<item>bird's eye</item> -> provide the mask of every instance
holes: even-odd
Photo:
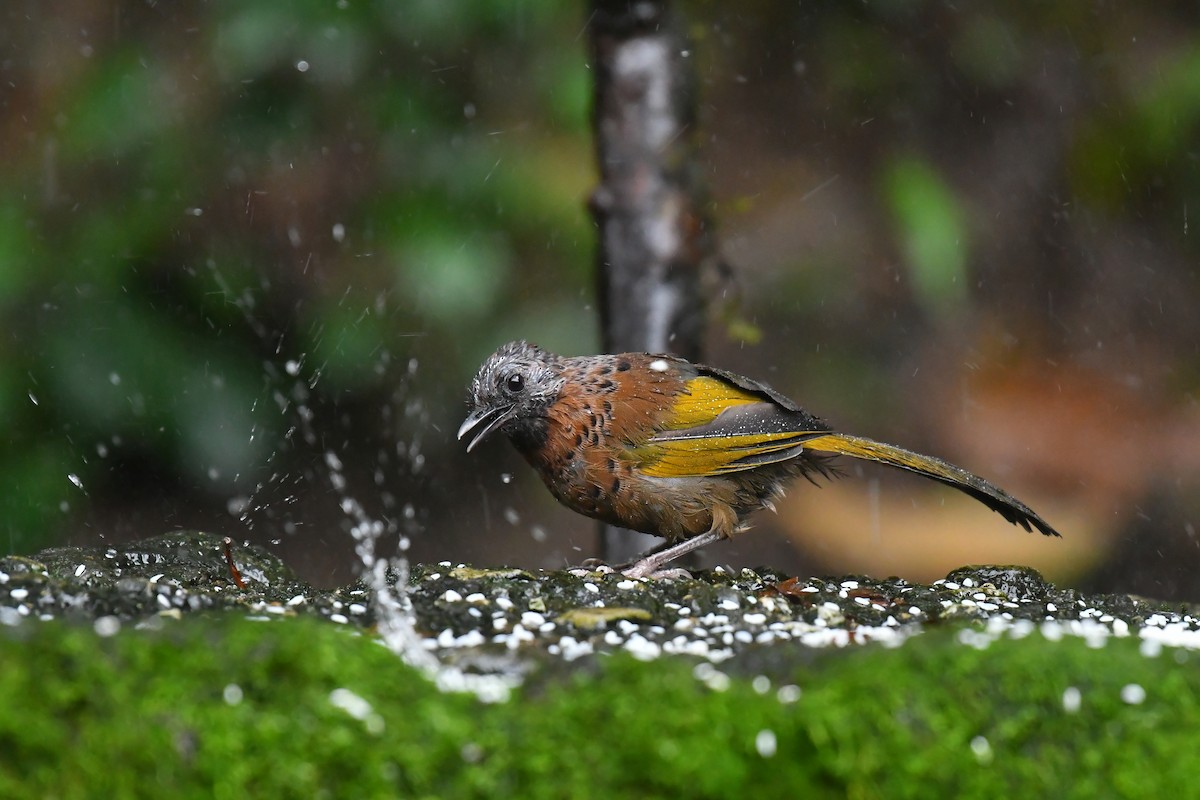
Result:
[[[509,393],[515,394],[521,392],[524,387],[524,377],[519,373],[513,373],[506,378],[504,386]]]

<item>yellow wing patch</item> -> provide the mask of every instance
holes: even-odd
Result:
[[[757,433],[658,441],[652,440],[634,451],[643,461],[640,472],[653,477],[682,477],[713,476],[741,471],[792,458],[799,453],[804,441],[815,434],[809,432],[787,432],[783,433]]]
[[[639,471],[651,477],[686,477],[713,476],[746,470],[795,457],[800,451],[801,443],[820,432],[788,430],[764,431],[712,431],[711,424],[725,411],[739,406],[770,403],[762,397],[716,377],[700,376],[687,381],[686,391],[678,394],[667,420],[660,422],[660,434],[634,448],[633,455],[640,462]],[[692,429],[698,429],[694,435],[688,435]]]
[[[762,402],[762,398],[720,379],[707,376],[699,376],[688,381],[684,391],[679,394],[663,427],[666,430],[680,430],[700,426],[711,422],[725,409],[734,406]]]

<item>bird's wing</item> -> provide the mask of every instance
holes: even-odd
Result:
[[[788,408],[776,401],[774,392],[741,377],[736,384],[723,373],[707,370],[688,381],[658,425],[659,431],[631,449],[642,473],[654,477],[712,476],[747,470],[796,457],[802,452],[804,441],[828,432],[827,426],[797,407]]]

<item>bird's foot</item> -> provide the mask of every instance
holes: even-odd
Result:
[[[693,577],[690,572],[683,568],[677,567],[672,568],[656,569],[654,564],[643,566],[644,562],[640,562],[620,571],[626,578],[635,579],[648,578],[652,580],[663,580],[667,581],[678,580],[689,580]]]

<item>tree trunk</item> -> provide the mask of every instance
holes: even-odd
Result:
[[[598,229],[597,272],[604,352],[644,351],[673,353],[700,361],[707,313],[702,279],[706,271],[717,274],[716,246],[695,145],[696,94],[689,47],[681,22],[665,0],[590,0],[589,29],[594,77],[594,126],[600,181],[589,201]],[[602,525],[600,553],[611,563],[628,560],[654,544],[643,535]]]

